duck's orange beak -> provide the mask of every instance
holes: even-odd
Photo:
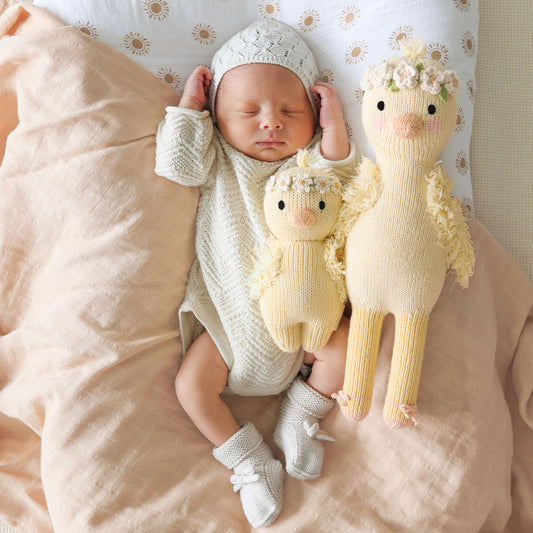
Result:
[[[424,123],[417,115],[410,113],[395,115],[391,120],[390,125],[394,133],[399,137],[403,139],[414,139],[420,134],[424,127]]]
[[[311,209],[307,208],[295,208],[288,214],[287,219],[290,224],[295,227],[302,228],[310,226],[316,221],[317,216]]]

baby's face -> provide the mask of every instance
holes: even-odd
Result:
[[[233,69],[224,74],[218,89],[215,108],[217,124],[226,141],[233,147],[248,156],[263,161],[276,161],[295,154],[299,148],[306,146],[313,136],[314,132],[315,119],[312,108],[301,80],[291,71],[281,66],[264,64],[248,64]]]

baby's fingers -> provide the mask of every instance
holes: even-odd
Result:
[[[207,67],[203,66],[196,67],[191,76],[195,81],[201,83],[206,93],[209,88],[211,84],[212,80],[212,75],[210,71]]]
[[[335,89],[331,84],[324,82],[318,81],[309,89],[313,92],[319,94],[321,98],[326,97],[335,98],[337,97],[337,93]]]
[[[318,82],[309,89],[320,96],[320,122],[323,127],[343,118],[343,113],[342,104],[335,88],[330,84],[323,82]]]
[[[207,103],[207,98],[212,79],[212,75],[208,68],[203,66],[199,66],[195,68],[193,72],[186,81],[180,106],[192,109],[203,110]]]

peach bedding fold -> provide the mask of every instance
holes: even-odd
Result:
[[[211,445],[199,434],[177,403],[172,387],[181,352],[177,315],[193,256],[194,221],[198,192],[164,180],[153,173],[156,128],[166,105],[177,103],[173,90],[124,56],[33,6],[7,8],[0,19],[0,445],[0,517],[23,533],[152,532],[250,532],[228,472],[211,457]],[[476,271],[467,290],[460,289],[450,276],[430,319],[419,401],[419,425],[413,430],[391,430],[381,419],[394,324],[386,319],[378,364],[373,408],[365,421],[352,424],[334,408],[322,425],[337,441],[327,444],[323,477],[313,481],[286,480],[283,511],[269,531],[454,532],[533,531],[533,459],[533,288],[524,272],[476,220],[470,221],[477,257]],[[240,420],[252,419],[270,444],[281,397],[227,399]]]

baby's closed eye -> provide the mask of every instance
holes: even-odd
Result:
[[[246,115],[254,115],[258,113],[259,111],[259,109],[254,107],[241,107],[243,108],[239,108],[236,110],[239,114]]]
[[[300,114],[305,112],[305,108],[287,107],[289,108],[285,108],[281,111],[285,114],[289,115],[293,115]]]

